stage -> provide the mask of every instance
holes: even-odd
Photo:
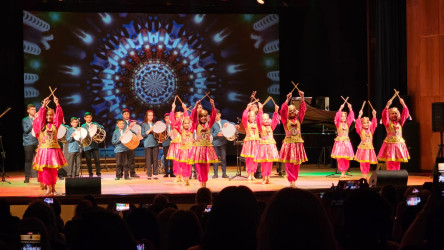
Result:
[[[111,202],[122,201],[138,203],[151,203],[153,198],[157,194],[166,194],[170,199],[170,201],[179,204],[189,204],[194,202],[194,196],[196,192],[200,187],[200,183],[195,179],[191,179],[191,186],[183,186],[182,183],[175,183],[173,178],[160,175],[158,180],[148,180],[146,174],[142,169],[137,170],[137,174],[141,177],[130,180],[115,180],[115,171],[111,167],[109,170],[103,169],[101,183],[101,195],[94,195],[100,204],[107,204]],[[256,195],[258,199],[266,200],[276,191],[289,186],[287,179],[278,175],[275,168],[273,168],[271,179],[271,184],[262,185],[261,180],[249,181],[245,178],[246,173],[242,171],[242,176],[237,176],[229,179],[225,178],[221,178],[221,172],[218,179],[212,179],[213,172],[211,166],[207,187],[216,194],[225,187],[244,185],[249,187]],[[6,182],[1,182],[0,196],[7,199],[11,204],[24,205],[37,197],[42,197],[45,191],[39,190],[39,184],[36,178],[31,178],[30,183],[24,183],[24,172],[7,172]],[[302,165],[296,185],[299,188],[306,189],[315,192],[322,192],[331,188],[332,184],[336,185],[339,180],[339,174],[335,174],[335,169],[328,167],[320,167],[314,164]],[[58,180],[56,187],[57,192],[61,194],[58,198],[62,204],[75,204],[84,195],[65,195],[65,180]],[[416,174],[410,173],[408,179],[408,186],[419,186],[426,182],[432,181],[429,174]],[[352,168],[344,180],[355,180],[361,178],[361,174],[359,168]],[[227,167],[227,174],[231,177],[235,176],[237,168],[236,166]]]

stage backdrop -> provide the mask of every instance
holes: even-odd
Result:
[[[24,84],[25,104],[34,103],[39,107],[42,100],[50,94],[48,87],[57,88],[55,94],[60,100],[67,124],[72,116],[80,117],[83,124],[83,114],[87,111],[94,113],[94,121],[105,126],[108,136],[107,141],[110,145],[110,134],[114,130],[116,119],[121,118],[121,110],[127,108],[132,111],[131,118],[142,121],[146,110],[153,109],[157,118],[162,120],[163,114],[171,110],[171,104],[177,94],[189,107],[204,96],[206,92],[211,92],[210,96],[215,99],[216,107],[221,109],[223,118],[236,122],[249,100],[252,91],[257,90],[259,99],[264,100],[270,95],[279,102],[279,15],[275,14],[151,14],[129,13],[98,13],[23,11]],[[210,103],[206,99],[203,104],[205,108],[210,109]],[[271,101],[267,109],[271,114],[273,110]],[[181,103],[176,101],[179,111]]]

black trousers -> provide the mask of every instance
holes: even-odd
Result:
[[[154,174],[154,175],[158,175],[158,161],[159,147],[155,146],[157,147],[150,147],[144,148],[145,152],[145,156],[147,171],[147,176],[150,177]],[[152,168],[151,166],[152,164]]]
[[[126,179],[127,178],[129,177],[128,153],[130,151],[123,151],[125,152],[116,153],[116,177],[121,178],[122,178],[123,173]]]
[[[167,160],[166,158],[169,150],[169,146],[163,146],[163,150],[164,164],[165,175],[169,175],[167,174],[173,175],[173,167],[172,160]]]
[[[37,171],[32,169],[32,165],[34,157],[35,157],[36,151],[38,145],[31,145],[27,146],[24,146],[25,160],[25,165],[24,163],[25,171],[25,179],[33,178],[37,177]]]
[[[91,155],[93,155],[96,169],[96,175],[99,176],[101,175],[101,170],[99,154],[99,150],[97,149],[90,149],[92,150],[84,151],[84,152],[86,160],[89,176],[91,176],[93,175],[92,166]]]
[[[130,151],[126,151],[128,156],[128,163],[130,171],[131,176],[135,176],[136,175],[135,168],[135,150],[128,150]]]

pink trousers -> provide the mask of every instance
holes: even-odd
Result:
[[[273,164],[273,162],[262,162],[261,165],[262,171],[262,175],[265,176],[270,176]]]
[[[346,159],[342,158],[338,158],[337,161],[338,166],[338,170],[342,172],[342,171],[346,171],[348,170],[350,161]]]
[[[179,164],[180,174],[185,178],[189,178],[191,175],[191,166],[192,166],[191,164],[187,164],[184,162],[177,162],[178,166]]]
[[[387,161],[386,164],[387,170],[400,170],[400,166],[401,162]]]
[[[289,182],[292,182],[297,180],[300,167],[300,164],[288,163],[286,163],[285,167],[286,165],[287,178]]]
[[[176,175],[180,174],[181,170],[180,169],[180,162],[179,162],[175,160],[173,160],[173,174]]]
[[[42,172],[43,178],[43,183],[46,185],[55,185],[57,181],[58,174],[57,173],[57,169],[55,168],[49,168],[45,167]]]
[[[197,163],[195,164],[199,182],[207,182],[208,180],[209,165],[211,165],[208,163]]]
[[[370,163],[368,162],[361,162],[360,165],[360,169],[362,174],[367,174],[369,173]]]
[[[254,162],[254,158],[247,157],[245,158],[246,166],[246,170],[248,174],[255,173],[257,169],[258,163],[256,162]]]

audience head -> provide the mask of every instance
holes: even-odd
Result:
[[[140,242],[144,240],[147,240],[157,247],[159,246],[159,233],[157,220],[155,214],[150,210],[146,208],[135,208],[126,216],[125,220],[132,232],[136,241]]]
[[[210,213],[206,232],[202,245],[203,249],[228,249],[234,246],[240,249],[256,249],[256,232],[259,219],[257,208],[257,202],[253,193],[248,187],[242,186],[231,186],[225,188],[218,194],[213,203],[212,210]],[[230,240],[221,241],[220,239],[221,235],[230,235]]]
[[[311,192],[295,188],[284,188],[277,192],[271,199],[262,216],[261,223],[258,230],[258,249],[288,249],[290,243],[294,241],[294,247],[299,249],[337,249],[337,245],[332,228],[327,215],[319,199]]]
[[[211,190],[205,187],[202,187],[198,189],[195,197],[195,202],[198,204],[211,204],[212,202],[212,194]]]
[[[190,211],[180,210],[176,210],[172,215],[169,221],[168,225],[168,231],[167,250],[176,250],[187,249],[190,247],[199,245],[201,243],[202,235],[202,229],[200,223],[198,219],[194,213]]]

